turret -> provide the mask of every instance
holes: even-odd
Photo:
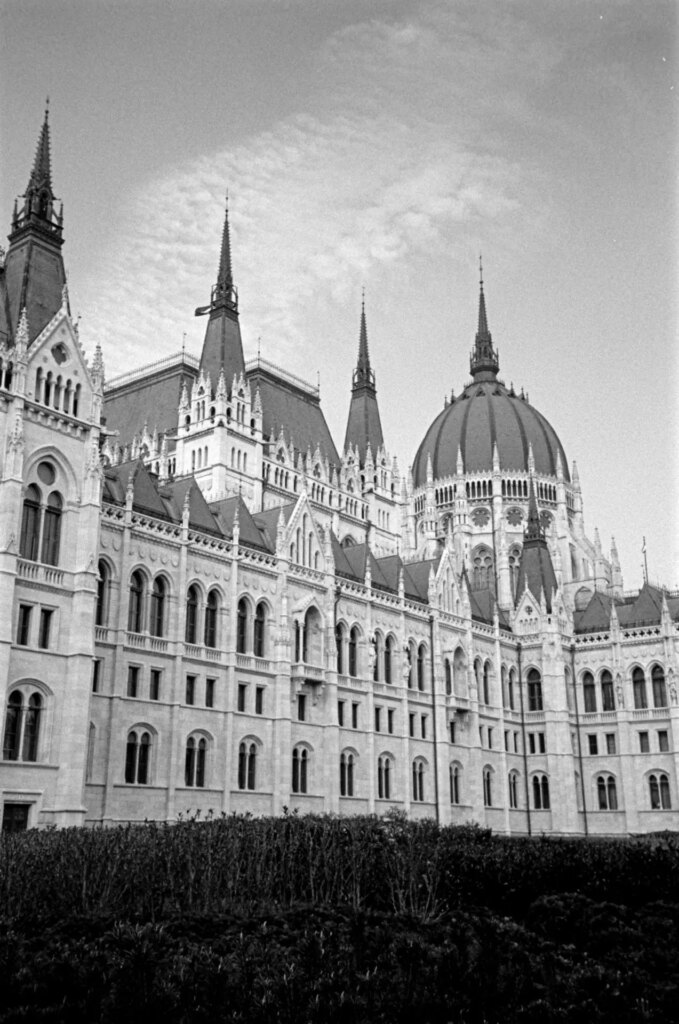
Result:
[[[22,203],[15,205],[4,270],[7,292],[6,307],[0,310],[0,330],[5,331],[10,341],[14,338],[22,310],[26,308],[30,330],[28,342],[29,346],[60,309],[66,278],[61,249],[63,242],[63,213],[56,211],[56,198],[53,191],[51,166],[49,112],[47,107],[39,137],[32,169]]]
[[[210,304],[195,310],[196,316],[209,315],[200,363],[201,370],[208,374],[211,380],[217,382],[223,369],[226,381],[240,378],[244,373],[244,361],[239,322],[238,303],[238,294],[233,279],[232,269],[228,201],[225,212],[217,280],[212,289]]]
[[[360,465],[364,466],[368,447],[374,454],[385,447],[380,416],[376,395],[375,376],[370,364],[365,307],[365,296],[362,297],[357,365],[353,373],[351,399],[344,444],[344,453],[352,446],[356,448]]]

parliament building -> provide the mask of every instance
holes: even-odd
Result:
[[[396,461],[383,434],[364,306],[359,310],[357,365],[347,368],[348,418],[340,448],[327,428],[318,388],[260,357],[244,359],[226,210],[216,281],[202,296],[205,334],[200,358],[182,351],[107,381],[101,347],[89,353],[70,310],[63,257],[64,225],[52,185],[49,121],[46,114],[26,190],[13,209],[7,251],[0,250],[0,794],[3,829],[176,820],[180,814],[281,813],[385,814],[393,809],[447,823],[477,822],[508,834],[620,835],[679,828],[678,594],[646,583],[637,593],[625,592],[617,552],[587,532],[579,477],[549,420],[503,380],[489,325],[482,279],[468,379],[426,428],[409,470]]]

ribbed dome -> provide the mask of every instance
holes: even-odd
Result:
[[[564,478],[569,481],[568,465],[563,448],[554,430],[544,417],[524,399],[511,392],[497,379],[476,380],[466,387],[462,393],[438,415],[428,430],[418,450],[413,466],[414,487],[419,488],[426,483],[427,459],[431,455],[434,480],[456,475],[458,447],[461,452],[465,473],[491,471],[493,467],[493,446],[496,442],[501,470],[515,470],[528,472],[529,445],[532,445],[536,474],[557,476],[557,453],[560,453]]]

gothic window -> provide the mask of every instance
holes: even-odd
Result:
[[[350,752],[343,752],[340,757],[340,796],[354,796],[354,755]]]
[[[297,746],[293,749],[292,760],[292,792],[302,794],[307,793],[308,773],[308,763],[309,759],[307,749],[301,746]]]
[[[460,802],[461,782],[461,769],[459,765],[455,763],[449,766],[450,803],[457,806]]]
[[[208,594],[205,610],[204,635],[204,641],[205,647],[214,649],[217,645],[217,626],[219,603],[219,596],[217,591],[213,589]]]
[[[207,740],[203,737],[190,736],[187,741],[185,756],[185,786],[203,788],[205,784],[207,751]]]
[[[649,779],[650,805],[652,810],[663,809],[671,809],[671,800],[670,795],[669,780],[666,774],[662,773],[660,774],[650,774]]]
[[[543,809],[550,809],[549,784],[547,776],[543,775],[534,775],[532,780],[533,794],[533,805],[536,810]]]
[[[44,564],[58,565],[62,510],[63,504],[61,496],[56,492],[52,492],[48,497],[43,519],[42,560]]]
[[[391,799],[391,759],[388,755],[383,755],[378,758],[378,798],[383,799]]]
[[[358,638],[359,636],[358,629],[355,625],[351,630],[349,635],[348,656],[348,667],[349,675],[355,678],[357,675],[357,664],[358,660],[357,656],[358,646]]]
[[[162,577],[159,576],[154,579],[152,589],[150,609],[150,632],[152,636],[159,637],[164,636],[165,624],[166,584]]]
[[[257,747],[254,742],[242,741],[239,746],[238,769],[238,788],[241,790],[254,790],[256,787],[256,769]]]
[[[185,643],[196,644],[197,640],[198,611],[199,603],[199,595],[198,588],[193,584],[188,588],[186,606]]]
[[[483,704],[490,705],[490,675],[491,669],[490,662],[486,661],[483,667]]]
[[[395,649],[395,640],[393,636],[389,635],[386,640],[384,654],[384,682],[389,685],[392,684],[393,678],[393,661]]]
[[[10,694],[7,705],[3,746],[3,760],[34,762],[38,760],[41,716],[43,709],[43,699],[38,692],[28,693],[17,689]]]
[[[600,810],[618,810],[616,782],[612,775],[602,775],[598,776],[596,782],[597,788],[598,806]]]
[[[591,713],[596,712],[597,708],[596,697],[596,691],[594,682],[594,678],[591,672],[585,672],[583,676],[583,689],[584,709],[585,713]]]
[[[639,667],[635,667],[632,674],[634,703],[635,709],[643,709],[647,708],[646,682],[643,670]]]
[[[610,671],[604,670],[601,674],[601,687],[602,711],[606,712],[615,710],[615,701],[613,679]]]
[[[426,648],[424,644],[420,644],[417,654],[417,686],[418,690],[423,691],[425,690],[425,675],[426,653]]]
[[[412,767],[412,799],[416,802],[421,802],[425,800],[424,789],[424,763],[420,758],[413,760]]]
[[[492,769],[486,766],[483,770],[483,791],[484,807],[492,807]]]
[[[540,673],[535,669],[530,669],[527,679],[528,683],[528,711],[543,711],[543,705],[542,685]]]
[[[247,648],[247,636],[249,607],[245,598],[241,598],[238,603],[237,608],[237,624],[236,649],[238,653],[245,653]]]
[[[508,781],[509,805],[510,809],[518,809],[518,773],[515,771],[509,772]]]
[[[653,694],[653,702],[655,708],[663,708],[667,707],[667,695],[664,672],[660,665],[655,664],[652,668],[651,675]]]
[[[510,711],[515,709],[515,694],[516,670],[512,667],[509,672],[508,681],[508,703]]]
[[[383,638],[380,632],[376,631],[374,635],[373,644],[373,681],[380,681],[383,667],[384,647],[384,643]]]
[[[472,589],[476,590],[490,588],[493,584],[493,555],[491,550],[485,545],[481,545],[472,552]]]
[[[446,695],[451,695],[453,691],[452,680],[452,672],[450,662],[446,657],[444,664],[445,676],[445,687]]]
[[[110,586],[110,571],[106,562],[101,559],[98,564],[98,570],[97,591],[95,615],[95,624],[102,627],[108,623]]]
[[[345,664],[345,644],[346,628],[343,623],[338,623],[335,630],[336,648],[336,669],[338,674],[344,674]]]
[[[135,729],[128,734],[126,746],[125,769],[125,783],[145,785],[149,783],[150,773],[151,738],[149,731],[139,731]]]
[[[34,561],[38,560],[40,530],[40,510],[41,496],[40,491],[36,485],[32,484],[27,489],[23,505],[23,511],[20,541],[20,553],[22,557]]]
[[[144,607],[146,586],[144,577],[140,570],[136,570],[131,577],[130,584],[128,618],[128,631],[134,633],[141,633],[143,630],[144,618]]]
[[[318,609],[312,606],[308,608],[305,615],[302,636],[302,659],[305,664],[322,665],[322,639],[321,618]]]

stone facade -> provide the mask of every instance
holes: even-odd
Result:
[[[46,323],[32,334],[26,277],[40,277],[40,264],[20,276],[11,270],[34,233],[54,258],[49,273],[60,279],[61,222],[53,213],[46,120],[22,214],[15,217],[1,280],[4,310],[22,309],[0,326],[0,684],[3,688],[0,787],[5,828],[175,819],[181,814],[315,812],[383,814],[392,808],[447,823],[474,821],[511,833],[626,834],[679,826],[677,664],[679,596],[647,584],[636,594],[625,594],[615,546],[605,558],[598,536],[587,538],[577,469],[568,474],[560,447],[528,405],[517,407],[529,430],[522,458],[511,464],[511,437],[491,438],[485,464],[463,438],[437,477],[437,450],[421,446],[414,473],[403,475],[384,447],[363,307],[345,451],[338,454],[325,423],[317,389],[261,359],[243,361],[226,217],[219,275],[213,291],[202,359],[178,355],[105,384],[102,352],[86,361],[64,288]],[[480,417],[488,403],[528,403],[499,382],[482,291],[471,382],[456,402],[474,403]],[[142,408],[162,410],[163,422],[141,422]]]

